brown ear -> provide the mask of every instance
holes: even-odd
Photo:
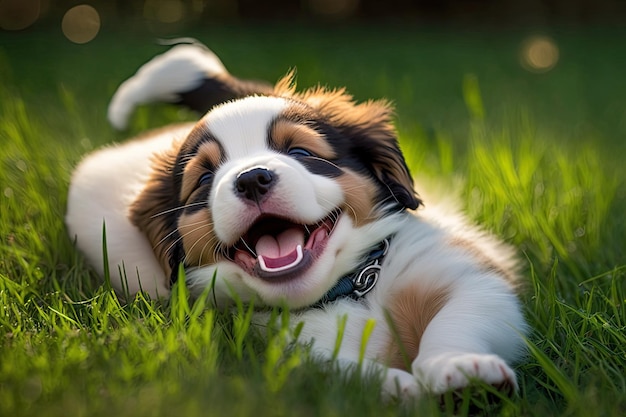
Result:
[[[389,102],[383,100],[375,101],[371,100],[364,103],[357,104],[349,94],[343,89],[330,90],[323,87],[315,88],[296,94],[293,71],[277,83],[275,90],[276,94],[286,97],[290,97],[303,102],[315,109],[330,125],[339,131],[342,136],[350,138],[351,151],[361,160],[384,188],[387,200],[395,201],[404,208],[416,209],[421,203],[413,187],[413,182],[408,167],[400,149],[392,121],[393,107]]]
[[[147,237],[150,242],[154,252],[162,267],[172,283],[176,280],[179,263],[183,260],[184,255],[177,227],[179,212],[179,193],[180,185],[175,182],[181,177],[175,171],[179,146],[175,146],[168,151],[154,156],[153,163],[153,170],[151,176],[143,190],[131,205],[129,215],[131,222],[137,226]]]
[[[415,210],[421,203],[414,189],[411,174],[399,146],[395,129],[391,121],[392,107],[387,101],[369,101],[364,103],[353,106],[351,110],[335,109],[333,115],[334,122],[338,125],[340,131],[355,142],[360,156],[370,165],[375,176],[389,191],[389,197],[393,199],[403,207]]]

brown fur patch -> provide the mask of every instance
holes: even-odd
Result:
[[[305,103],[318,113],[325,120],[345,136],[353,139],[355,146],[360,155],[367,155],[374,174],[387,189],[390,196],[402,205],[411,209],[416,209],[421,203],[413,188],[413,182],[408,168],[399,148],[395,130],[392,122],[393,108],[387,100],[372,100],[361,103],[356,103],[351,95],[346,92],[345,88],[331,89],[320,87],[312,88],[303,92],[296,92],[293,71],[279,81],[275,87],[275,95],[290,98]]]
[[[186,201],[190,196],[197,186],[198,181],[202,175],[210,169],[219,166],[222,156],[221,149],[218,143],[214,141],[210,141],[201,144],[198,149],[196,155],[188,163],[185,167],[180,196],[181,201]]]
[[[178,229],[180,234],[185,248],[185,264],[192,266],[196,266],[216,263],[218,255],[215,250],[218,246],[218,239],[214,233],[213,227],[213,223],[210,218],[210,214],[205,210],[201,210],[189,215],[184,214],[179,218]]]
[[[383,360],[391,367],[410,371],[411,362],[417,357],[422,336],[427,326],[448,300],[449,292],[447,288],[423,289],[418,284],[393,293],[389,299],[391,301],[388,309],[390,324],[393,334]]]
[[[184,141],[174,142],[171,149],[161,154],[156,154],[153,158],[151,175],[145,187],[129,208],[129,218],[147,237],[166,275],[171,277],[172,271],[183,258],[185,254],[182,248],[183,242],[190,242],[194,249],[192,254],[185,257],[191,263],[205,261],[207,254],[214,255],[214,248],[207,249],[200,233],[207,233],[206,227],[190,226],[200,219],[187,219],[182,215],[182,230],[179,230],[179,215],[184,204],[192,195],[200,176],[210,168],[217,166],[223,157],[220,145],[204,129],[203,124],[198,122]],[[183,171],[178,172],[182,167],[182,163],[186,163]],[[209,223],[210,219],[201,219]],[[188,236],[181,236],[186,232]]]
[[[377,180],[369,180],[368,190],[360,194],[358,190],[365,181],[354,173],[347,173],[339,178],[346,193],[346,198],[357,224],[367,222],[373,206],[379,196],[373,195],[376,187],[386,191],[385,199],[389,201],[395,200],[405,207],[416,209],[421,202],[416,196],[410,174],[399,148],[392,121],[393,109],[390,103],[383,100],[358,103],[343,89],[312,88],[303,92],[296,92],[292,73],[277,83],[272,92],[259,90],[263,94],[274,95],[294,100],[294,107],[300,106],[304,115],[322,119],[345,137],[352,141],[352,149],[375,176]],[[216,158],[221,158],[219,144],[210,138],[210,132],[205,132],[203,123],[199,122],[182,145],[177,143],[169,151],[155,157],[153,172],[144,189],[130,208],[129,218],[147,236],[166,274],[170,276],[172,267],[178,263],[182,251],[180,234],[177,228],[181,202],[191,196],[196,182],[203,172],[202,161],[216,162]],[[323,158],[333,159],[334,149],[325,140],[319,140],[319,134],[308,126],[304,123],[293,122],[277,123],[274,128],[276,139],[284,143],[289,140],[318,154]],[[190,230],[185,242],[187,247],[198,246],[204,241],[200,230]],[[213,251],[207,249],[186,255],[203,263],[212,256]],[[189,163],[184,181],[176,172],[177,154],[179,162]],[[201,220],[191,214],[188,224]]]
[[[288,150],[295,147],[300,147],[312,152],[318,156],[325,159],[331,159],[336,157],[334,150],[324,139],[320,133],[305,125],[288,121],[290,120],[279,119],[273,125],[270,135],[275,145],[280,149]]]
[[[172,268],[170,262],[175,248],[177,237],[173,232],[176,228],[176,217],[172,211],[176,206],[178,199],[178,192],[172,179],[174,166],[180,145],[176,142],[171,149],[161,154],[156,154],[153,159],[153,172],[144,189],[129,208],[129,218],[147,237],[167,277],[171,274]]]
[[[368,223],[376,219],[373,212],[376,201],[376,189],[371,180],[344,168],[344,174],[335,180],[339,183],[344,193],[346,203],[345,204],[344,212],[352,217],[356,226],[358,227]]]

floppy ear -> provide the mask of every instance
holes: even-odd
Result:
[[[344,135],[353,141],[354,149],[363,162],[370,166],[374,175],[384,186],[388,191],[388,196],[405,208],[414,209],[418,208],[421,203],[413,187],[413,181],[407,165],[398,143],[395,130],[391,121],[392,110],[390,104],[384,101],[368,101],[368,102],[352,106],[351,109],[334,109],[331,117],[333,125]]]
[[[294,98],[304,102],[316,110],[331,126],[339,131],[342,136],[350,140],[351,150],[370,171],[382,186],[386,200],[395,201],[403,208],[416,209],[422,202],[418,197],[413,187],[413,182],[408,167],[400,149],[392,121],[393,108],[389,102],[383,100],[377,101],[369,101],[359,104],[355,103],[352,96],[346,93],[345,89],[330,90],[320,87],[296,94],[292,71],[275,86],[275,92],[280,95]]]
[[[180,177],[175,171],[179,147],[176,146],[164,153],[155,155],[153,162],[153,172],[145,187],[130,207],[130,219],[147,237],[166,275],[170,277],[170,284],[176,281],[179,263],[184,259],[184,253],[177,226],[180,209],[179,192],[180,186],[177,182]]]

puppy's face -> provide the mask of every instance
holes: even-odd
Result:
[[[410,177],[388,120],[389,109],[385,104],[371,103],[356,105],[342,92],[317,91],[302,95],[288,94],[250,97],[224,104],[210,111],[195,127],[183,143],[161,158],[156,175],[134,205],[132,215],[136,224],[146,232],[165,268],[171,270],[182,261],[186,267],[188,282],[199,287],[210,285],[215,274],[215,291],[219,298],[227,298],[234,293],[244,300],[256,299],[268,305],[283,304],[295,308],[312,304],[324,295],[340,277],[354,267],[360,255],[381,238],[357,232],[393,211],[416,207],[419,203],[412,189]]]

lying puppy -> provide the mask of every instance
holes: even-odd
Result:
[[[444,216],[436,207],[423,209],[397,142],[389,102],[373,101],[358,104],[342,89],[315,88],[296,93],[291,75],[272,85],[239,79],[228,73],[219,59],[202,45],[178,45],[146,64],[117,90],[108,111],[111,124],[123,129],[136,104],[153,101],[178,103],[207,114],[196,123],[171,126],[153,131],[126,143],[102,149],[86,157],[76,169],[70,185],[66,222],[70,233],[93,266],[103,274],[102,228],[105,223],[111,284],[119,291],[144,291],[153,296],[167,296],[182,263],[189,289],[197,295],[211,285],[216,303],[225,307],[235,297],[258,306],[288,306],[293,324],[304,323],[299,340],[311,342],[313,353],[329,360],[333,353],[342,316],[347,318],[337,362],[347,367],[358,362],[362,335],[368,323],[376,323],[365,352],[365,367],[384,371],[383,391],[388,395],[411,396],[424,392],[439,393],[467,386],[474,378],[505,389],[516,389],[516,377],[509,364],[521,358],[525,325],[515,293],[517,276],[511,249],[468,225],[458,215]]]

